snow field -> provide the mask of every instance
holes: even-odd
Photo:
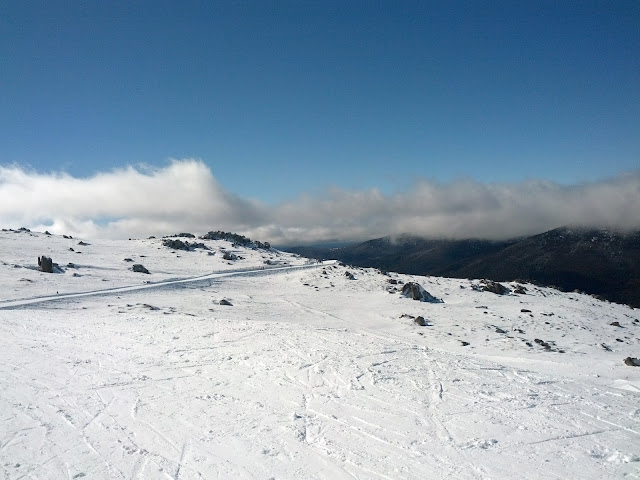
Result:
[[[472,281],[390,275],[401,282],[415,280],[446,303],[425,305],[387,292],[389,277],[372,270],[329,265],[294,271],[264,271],[70,299],[61,292],[79,291],[70,274],[47,274],[11,265],[26,264],[43,239],[35,235],[23,244],[24,253],[0,250],[0,281],[10,294],[0,300],[45,296],[54,276],[61,295],[53,301],[0,307],[0,462],[3,478],[155,478],[338,479],[640,478],[640,373],[622,363],[624,356],[638,356],[638,311],[585,296],[529,286],[527,295],[500,296],[471,289]],[[153,281],[208,274],[201,252],[179,252],[180,258],[147,240],[139,241],[157,256]],[[113,270],[85,267],[96,278],[108,271],[110,285],[135,285],[143,275],[127,271],[120,250],[97,249],[94,266],[118,265]],[[262,252],[247,251],[245,265],[262,266]],[[421,328],[402,315],[423,315],[431,326]],[[282,254],[291,263],[305,264],[305,260]],[[103,284],[100,280],[83,286],[82,292]],[[537,338],[549,343],[551,351],[533,341]],[[20,282],[22,275],[33,275],[33,282]],[[224,297],[234,306],[218,305]]]

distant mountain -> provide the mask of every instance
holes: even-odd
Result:
[[[606,230],[582,229],[562,227],[542,234],[527,238],[507,247],[500,251],[474,260],[461,267],[448,272],[448,276],[476,277],[484,277],[502,281],[520,279],[557,287],[563,290],[578,290],[599,295],[611,301],[628,304],[640,308],[640,231],[624,235]]]
[[[498,281],[511,281],[517,279],[538,284],[553,286],[569,292],[576,289],[592,294],[599,295],[608,300],[640,308],[640,230],[629,234],[622,234],[606,230],[563,227],[523,239],[500,242],[481,240],[428,240],[407,235],[394,239],[386,237],[340,248],[327,249],[308,247],[291,248],[290,251],[315,258],[334,258],[349,264],[419,275],[431,275],[462,278],[486,278]]]

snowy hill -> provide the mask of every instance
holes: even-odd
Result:
[[[114,241],[62,238],[41,233],[4,231],[0,235],[0,468],[2,478],[295,479],[337,479],[640,478],[640,368],[625,365],[623,358],[640,356],[640,311],[625,306],[603,302],[586,295],[506,282],[506,295],[484,291],[482,281],[390,274],[327,262],[317,265],[293,254],[235,245],[227,240],[179,239],[205,245],[188,252],[165,247],[162,239]],[[404,283],[416,282],[444,303],[419,302],[399,295]],[[36,259],[45,254],[58,264],[57,273],[39,272]],[[133,272],[133,264],[143,264],[150,274]]]

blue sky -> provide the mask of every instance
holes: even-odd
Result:
[[[78,177],[132,164],[166,165],[169,158],[199,158],[210,167],[216,179],[231,192],[273,203],[332,185],[347,189],[377,187],[387,192],[404,190],[418,178],[443,182],[464,178],[496,183],[541,178],[565,184],[601,179],[640,167],[640,2],[546,1],[340,2],[322,1],[217,2],[111,1],[38,1],[4,2],[0,9],[0,83],[0,163],[26,165],[40,172],[63,170]]]
[[[427,236],[505,238],[536,233],[567,224],[640,228],[640,3],[636,1],[250,1],[23,1],[0,3],[0,223],[4,228],[25,226],[78,235],[116,237],[225,229],[280,244],[366,239],[398,232]]]

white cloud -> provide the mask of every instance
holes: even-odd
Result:
[[[167,167],[156,169],[127,167],[87,178],[75,178],[63,173],[43,174],[26,170],[18,166],[0,166],[0,226],[16,228],[20,226],[83,237],[121,238],[168,234],[183,231],[202,233],[212,228],[233,231],[261,240],[285,244],[335,240],[362,240],[391,234],[410,233],[426,236],[500,239],[537,233],[563,225],[605,226],[621,229],[640,228],[640,170],[597,182],[566,186],[543,180],[519,183],[485,184],[469,180],[443,184],[421,180],[408,191],[388,196],[378,190],[348,191],[334,188],[315,198],[307,195],[272,207],[234,195],[219,185],[209,168],[200,160],[173,160]]]

